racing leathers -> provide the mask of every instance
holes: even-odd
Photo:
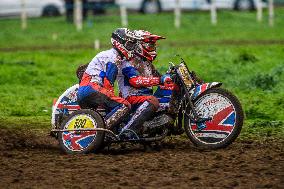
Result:
[[[139,132],[143,128],[139,128],[144,122],[151,118],[153,114],[159,107],[159,102],[157,98],[153,96],[153,91],[152,87],[160,84],[160,76],[158,72],[153,67],[152,62],[143,60],[139,57],[135,57],[130,60],[124,60],[119,68],[118,75],[118,81],[119,89],[123,98],[124,98],[131,104],[132,110],[136,110],[130,120],[122,130],[130,129],[136,131],[134,132]]]
[[[95,56],[89,64],[85,71],[81,80],[80,85],[78,92],[78,98],[79,104],[81,108],[96,108],[101,105],[109,111],[105,118],[106,129],[111,129],[122,120],[123,117],[129,112],[130,108],[130,104],[124,99],[120,97],[115,96],[113,88],[113,85],[116,79],[118,71],[118,67],[117,66],[121,60],[121,57],[114,48],[101,52]]]

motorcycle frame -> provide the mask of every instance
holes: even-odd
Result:
[[[174,73],[179,75],[179,80],[180,82],[183,86],[184,94],[181,98],[179,104],[178,112],[176,116],[178,122],[174,125],[177,127],[182,127],[182,122],[184,118],[185,114],[193,121],[197,121],[200,119],[196,112],[193,104],[191,98],[192,95],[188,89],[187,85],[183,81],[181,73],[179,73],[178,69],[181,65],[177,65],[177,66],[172,63],[170,63],[170,70],[174,70]],[[109,134],[116,139],[108,142],[114,143],[121,142],[151,142],[158,141],[163,139],[167,136],[168,132],[168,128],[165,128],[163,133],[159,136],[153,137],[137,137],[137,139],[122,140],[121,138],[112,131],[108,129],[100,128],[96,128],[92,129],[53,129],[50,131],[55,133],[62,132],[81,132],[96,131],[100,131],[105,132]],[[182,62],[185,66],[189,74],[189,76],[193,83],[192,84],[192,90],[198,84],[196,80],[192,77],[192,73],[188,68],[184,60],[181,57],[181,64]],[[193,117],[186,112],[189,110],[191,110],[193,114]],[[91,110],[97,112],[100,114],[97,110]]]
[[[168,132],[168,131],[166,128],[164,131],[162,134],[162,135],[154,137],[137,137],[137,139],[133,139],[123,140],[117,135],[112,131],[108,129],[100,128],[92,128],[94,129],[88,128],[90,129],[52,129],[51,132],[59,133],[60,132],[82,132],[95,131],[99,131],[106,132],[110,134],[112,134],[110,135],[116,139],[112,141],[108,141],[111,143],[129,142],[153,142],[158,141],[163,139],[167,136]],[[94,109],[93,111],[95,111]]]

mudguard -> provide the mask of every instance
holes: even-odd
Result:
[[[51,119],[52,129],[55,129],[56,125],[56,123],[57,115],[61,113],[66,114],[68,115],[74,111],[79,110],[80,108],[77,101],[77,93],[79,86],[79,84],[76,84],[66,90],[56,101],[56,98],[52,107],[52,117]]]
[[[211,88],[219,87],[223,84],[220,82],[212,82],[210,83],[204,83],[200,85],[198,85],[194,88],[192,89],[193,91],[192,100],[194,100],[200,95],[206,91]]]

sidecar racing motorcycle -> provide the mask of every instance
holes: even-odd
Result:
[[[77,84],[66,90],[54,103],[52,113],[52,126],[51,133],[59,142],[61,149],[68,154],[78,154],[83,153],[96,152],[113,143],[131,142],[144,144],[163,140],[166,137],[172,135],[180,135],[185,132],[187,136],[195,146],[208,149],[213,149],[224,148],[233,142],[239,135],[243,124],[244,114],[239,100],[231,92],[219,87],[223,84],[219,82],[204,83],[201,79],[197,77],[194,71],[190,71],[182,58],[179,65],[175,65],[171,62],[167,72],[173,79],[174,83],[178,86],[178,90],[168,90],[158,87],[154,95],[160,100],[160,109],[152,116],[150,120],[140,124],[143,129],[143,134],[138,134],[131,130],[126,130],[120,131],[130,118],[127,118],[111,130],[105,129],[104,117],[108,112],[104,109],[99,107],[95,109],[81,109],[77,101],[77,92],[80,85]]]

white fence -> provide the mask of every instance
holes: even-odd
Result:
[[[218,8],[223,6],[224,5],[220,4],[220,0],[210,0],[211,4],[206,5],[206,4],[200,9],[205,9],[209,11],[210,17],[210,21],[212,25],[217,25],[218,21],[217,22],[218,14]],[[174,17],[174,21],[173,25],[178,29],[178,28],[182,27],[181,19],[182,17],[182,11],[184,8],[182,2],[186,1],[184,0],[170,0],[175,3],[173,9]],[[74,17],[74,23],[78,31],[82,30],[83,26],[83,23],[82,18],[83,20],[82,11],[82,0],[75,0]],[[23,30],[27,28],[27,13],[26,0],[21,0],[21,27]],[[263,18],[263,5],[262,0],[254,0],[256,8],[256,21],[261,22],[262,22]],[[268,22],[269,20],[268,25],[272,27],[274,24],[274,11],[273,0],[268,0],[268,4],[264,7],[268,7],[268,17],[269,15]],[[128,11],[126,6],[120,6],[120,10],[121,24],[124,28],[128,26]],[[189,1],[198,2],[195,0],[191,0]],[[135,3],[135,1],[132,2]],[[124,0],[119,0],[122,1]]]
[[[200,10],[201,9],[209,10],[210,14],[211,22],[212,25],[217,25],[217,11],[218,7],[225,8],[226,6],[231,7],[221,2],[228,2],[228,0],[223,1],[217,0],[211,0],[210,2],[212,3],[208,4],[199,5]],[[182,8],[183,10],[184,8],[181,2],[185,2],[185,0],[174,0],[175,4],[173,10],[175,18],[174,21],[174,25],[177,29],[181,27]],[[263,1],[261,0],[255,0],[254,3],[255,3],[256,11],[256,21],[261,22],[262,22],[263,18]],[[273,26],[274,20],[274,11],[273,0],[269,0],[268,2],[269,20],[269,26]],[[122,3],[121,14],[122,26],[128,26],[126,6]],[[188,1],[197,2],[197,0],[192,0],[188,0]],[[194,6],[198,7],[198,6],[193,4],[192,7],[194,10]],[[136,7],[133,5],[129,5],[129,7]],[[119,1],[123,2],[125,1],[121,0]],[[198,0],[199,1],[201,2],[203,0]]]

